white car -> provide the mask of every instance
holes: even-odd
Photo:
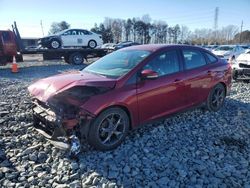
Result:
[[[44,47],[52,49],[57,49],[63,47],[87,47],[92,48],[92,49],[102,45],[103,43],[102,36],[87,30],[79,29],[67,29],[53,35],[47,36],[40,39],[39,38],[38,44]]]
[[[245,51],[246,50],[241,47],[237,45],[222,45],[218,47],[211,51],[214,53],[214,54],[223,59],[230,60],[234,60],[241,54],[245,52]]]
[[[232,62],[233,75],[233,79],[236,80],[242,79],[245,80],[250,80],[250,50],[246,50],[246,52],[238,56],[239,57],[235,60],[237,61]]]

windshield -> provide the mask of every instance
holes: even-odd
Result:
[[[68,29],[64,30],[63,30],[56,33],[54,34],[59,35],[64,34],[67,30],[68,32]]]
[[[150,52],[149,51],[135,50],[127,50],[125,51],[117,51],[103,57],[92,64],[86,67],[86,68],[82,70],[85,71],[97,74],[103,75],[108,77],[117,78],[122,76],[129,72],[131,70],[150,54]]]
[[[232,46],[223,46],[216,48],[215,51],[221,51],[219,50],[226,51],[230,51],[234,49],[234,47]]]

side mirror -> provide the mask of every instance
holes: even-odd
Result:
[[[150,69],[145,69],[147,70],[143,70],[141,73],[141,78],[144,79],[154,79],[158,78],[158,73]]]

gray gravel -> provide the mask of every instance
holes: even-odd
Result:
[[[7,69],[0,69],[0,187],[54,187],[58,188],[69,187],[101,187],[105,188],[118,187],[214,187],[250,187],[250,84],[244,83],[233,83],[231,96],[226,99],[224,108],[217,113],[213,113],[198,109],[178,115],[152,125],[148,125],[130,133],[123,144],[115,150],[107,152],[102,152],[91,149],[81,153],[78,159],[70,159],[68,154],[55,148],[47,141],[33,130],[31,120],[30,99],[27,92],[27,86],[35,80],[44,77],[68,70],[82,68],[54,62],[45,66],[41,63],[35,66],[23,66],[19,73],[14,75]]]

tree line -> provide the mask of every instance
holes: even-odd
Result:
[[[106,17],[103,22],[99,24],[95,24],[91,31],[102,35],[104,43],[117,43],[123,41],[133,41],[138,42],[142,44],[157,43],[176,44],[197,44],[201,45],[218,44],[250,43],[250,31],[245,31],[239,34],[239,28],[234,25],[229,25],[220,29],[216,30],[210,29],[196,29],[192,31],[186,26],[177,24],[172,26],[167,24],[167,22],[159,20],[152,20],[149,15],[145,15],[140,18],[130,18],[126,19],[112,18]],[[70,24],[64,21],[56,23],[52,23],[50,31],[50,34],[57,32],[63,29],[70,28]]]

